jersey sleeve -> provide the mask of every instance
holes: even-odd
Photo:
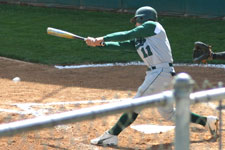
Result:
[[[135,42],[133,41],[127,40],[129,41],[115,42],[105,42],[105,44],[104,48],[112,50],[132,50],[136,51],[135,46]]]
[[[109,34],[105,36],[104,35],[104,39],[105,43],[107,41],[119,41],[134,40],[136,38],[143,38],[155,35],[156,22],[150,21],[148,21],[143,24],[139,26],[134,28],[134,29],[127,31],[117,32]]]

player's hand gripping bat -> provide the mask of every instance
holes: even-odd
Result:
[[[69,32],[54,28],[50,27],[47,28],[47,32],[49,35],[58,36],[56,37],[61,37],[71,39],[76,39],[83,40],[84,42],[85,38],[81,36],[79,36],[77,35]]]

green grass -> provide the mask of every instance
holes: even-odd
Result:
[[[53,27],[72,32],[85,37],[88,36],[102,36],[108,33],[124,30],[128,30],[134,27],[129,23],[129,19],[134,15],[130,14],[123,14],[108,12],[100,12],[66,9],[44,8],[28,6],[10,5],[0,4],[0,41],[1,45],[0,52],[0,56],[2,56],[26,61],[51,65],[58,64],[72,64],[95,63],[118,62],[138,61],[140,60],[137,54],[135,53],[124,51],[110,51],[103,48],[95,48],[87,47],[85,43],[81,41],[60,38],[47,35],[46,32],[47,27]],[[188,63],[192,62],[192,51],[194,42],[199,40],[213,45],[214,51],[224,51],[225,35],[225,21],[194,18],[168,17],[160,17],[159,21],[166,29],[172,48],[175,62],[179,63],[183,62]]]
[[[221,51],[225,51],[225,44],[224,46],[225,40],[225,21],[208,19],[192,18],[167,17],[161,19],[161,24],[163,24],[166,30],[170,41],[174,56],[175,62],[184,62],[189,63],[191,62],[193,45],[195,41],[201,41],[209,44],[213,46],[213,51],[217,52]],[[212,61],[215,63],[220,63],[220,61]]]

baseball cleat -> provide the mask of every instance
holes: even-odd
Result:
[[[207,116],[206,129],[209,130],[212,136],[215,137],[218,135],[219,124],[219,120],[218,117],[214,116]]]
[[[91,140],[91,144],[97,145],[108,146],[117,146],[118,144],[118,137],[115,135],[111,135],[107,130],[104,134],[99,137],[95,139],[93,139]]]

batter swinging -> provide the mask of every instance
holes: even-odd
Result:
[[[131,22],[136,24],[135,28],[131,30],[121,32],[117,32],[109,34],[103,37],[93,38],[94,37],[89,37],[85,39],[87,45],[95,47],[96,46],[104,46],[108,48],[131,49],[136,50],[137,52],[148,68],[145,79],[143,83],[138,89],[136,96],[134,98],[145,96],[157,93],[164,91],[166,86],[170,85],[175,72],[173,65],[173,61],[170,44],[166,34],[165,30],[162,26],[157,20],[158,20],[157,12],[152,7],[147,6],[139,8],[136,12],[135,15],[131,20]],[[113,127],[107,131],[101,136],[95,139],[91,140],[91,143],[97,145],[118,145],[118,135],[127,127],[134,122],[138,115],[141,110],[134,110],[136,111],[124,113]],[[204,126],[210,130],[212,134],[216,134],[217,130],[218,118],[213,116],[206,117],[191,113],[191,122],[200,124],[200,125]],[[174,120],[175,114],[175,109],[172,104],[165,107],[159,107],[158,110],[162,117],[168,120]]]

